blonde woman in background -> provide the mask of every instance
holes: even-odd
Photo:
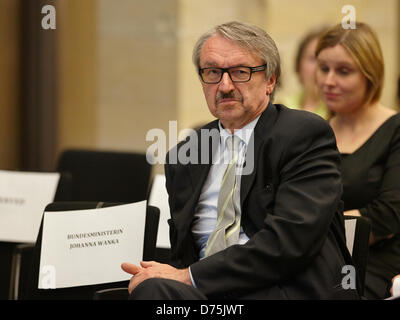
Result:
[[[384,67],[382,52],[376,35],[366,23],[356,23],[356,29],[343,29],[340,24],[327,31],[319,41],[316,49],[317,63],[316,79],[318,87],[325,103],[333,115],[329,122],[336,136],[338,148],[342,158],[342,167],[344,214],[367,217],[371,221],[372,229],[365,287],[365,297],[373,299],[380,299],[388,297],[392,277],[400,272],[400,115],[394,110],[382,105],[379,101],[383,87]]]

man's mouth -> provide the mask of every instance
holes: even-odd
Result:
[[[224,99],[217,100],[219,101],[217,102],[218,104],[225,103],[235,102],[239,100],[232,98],[226,98]]]
[[[216,104],[220,104],[238,102],[242,102],[242,96],[239,94],[233,93],[225,94],[221,93],[217,93],[216,99]]]

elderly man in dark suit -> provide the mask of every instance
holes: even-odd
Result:
[[[328,124],[321,118],[309,112],[293,110],[272,103],[273,92],[280,75],[280,57],[274,42],[264,30],[254,26],[237,22],[231,22],[218,26],[201,37],[194,48],[193,59],[198,71],[209,110],[218,119],[203,127],[169,152],[165,168],[171,215],[170,230],[172,266],[155,262],[141,262],[141,266],[125,263],[121,267],[133,275],[129,288],[133,299],[216,299],[344,299],[359,298],[355,286],[342,286],[342,267],[352,263],[345,244],[341,202],[341,179],[339,171],[339,157],[334,136]],[[191,154],[189,163],[180,161],[180,156]]]

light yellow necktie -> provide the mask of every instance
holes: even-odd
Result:
[[[236,187],[236,167],[238,160],[238,154],[240,139],[234,135],[227,138],[226,143],[228,149],[231,156],[231,159],[227,167],[222,180],[221,187],[219,195],[217,208],[218,212],[218,217],[216,227],[209,236],[207,243],[205,254],[206,257],[226,248],[231,245],[238,243],[240,226],[240,213],[235,210],[234,199]]]

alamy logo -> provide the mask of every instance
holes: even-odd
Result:
[[[226,154],[223,154],[221,148],[219,150],[220,154],[215,153],[220,142],[220,134],[219,130],[215,128],[211,129],[201,129],[197,132],[192,129],[184,129],[178,133],[177,126],[177,121],[169,121],[169,129],[168,134],[163,130],[158,128],[154,128],[148,131],[146,135],[146,141],[155,142],[147,148],[146,155],[147,161],[151,164],[165,164],[166,156],[168,149],[168,164],[222,164],[229,164],[231,160]],[[248,175],[252,173],[254,168],[254,140],[252,136],[252,130],[243,130],[243,138],[248,138],[248,143],[246,149],[245,159],[241,173],[243,175]],[[174,148],[181,140],[187,141],[178,148]]]
[[[41,275],[42,273],[41,282],[41,287],[44,289],[55,289],[56,287],[56,270],[54,265],[44,265],[41,269]]]
[[[356,10],[354,6],[352,5],[346,5],[344,6],[343,6],[341,11],[343,14],[347,14],[343,17],[341,24],[343,29],[356,29]]]
[[[41,24],[42,28],[46,30],[51,29],[56,29],[56,10],[54,6],[52,5],[46,5],[42,7],[41,13],[45,15],[42,19]]]
[[[351,289],[356,289],[356,271],[354,266],[352,265],[346,265],[342,267],[342,269],[341,273],[346,275],[342,278],[341,287],[346,290]]]

